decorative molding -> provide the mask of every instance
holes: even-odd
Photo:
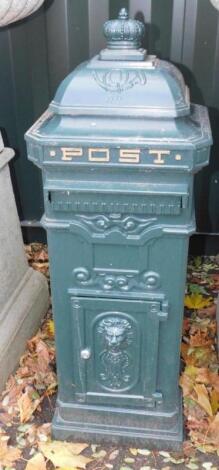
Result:
[[[157,218],[148,218],[132,216],[127,215],[123,216],[121,214],[117,214],[103,215],[105,214],[85,215],[81,214],[75,216],[78,221],[88,227],[92,232],[97,233],[102,233],[106,234],[114,230],[118,231],[124,235],[129,234],[136,235],[140,235],[147,227],[155,222]]]
[[[82,200],[74,198],[75,199],[70,199],[70,197],[58,195],[57,200],[51,200],[51,209],[55,212],[71,212],[92,213],[96,213],[115,214],[143,214],[151,216],[156,215],[178,215],[182,212],[181,201],[181,196],[162,196],[160,197],[156,196],[152,199],[149,195],[148,200],[140,196],[132,202],[129,201],[125,202],[119,202],[114,200],[110,202],[107,195],[101,194],[100,200],[99,200],[91,194]]]
[[[157,290],[160,286],[160,277],[158,273],[151,271],[145,271],[141,273],[137,272],[129,271],[125,272],[102,270],[103,269],[95,270],[90,270],[84,267],[79,267],[73,270],[73,278],[77,285],[83,288],[101,289],[105,291],[111,291],[118,290],[116,291],[126,292],[134,290],[137,291],[152,291]]]

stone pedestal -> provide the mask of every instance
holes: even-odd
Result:
[[[40,323],[41,318],[46,311],[49,305],[49,298],[47,282],[45,277],[28,266],[24,250],[20,226],[13,192],[12,188],[8,163],[14,154],[13,150],[5,148],[4,150],[0,140],[0,238],[0,391],[4,388],[5,383],[10,374],[14,371],[25,348],[26,340],[34,334]]]

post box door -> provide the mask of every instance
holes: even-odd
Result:
[[[167,319],[167,310],[159,301],[142,301],[107,299],[81,298],[71,297],[72,307],[72,321],[74,364],[74,382],[75,395],[79,402],[125,405],[144,406],[154,407],[157,399],[162,401],[162,392],[157,390],[157,370],[159,349],[159,333],[160,321]]]

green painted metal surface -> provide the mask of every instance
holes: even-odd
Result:
[[[32,17],[0,31],[1,70],[0,75],[0,126],[4,133],[5,143],[15,149],[16,157],[12,164],[12,175],[17,203],[21,220],[29,227],[34,227],[30,233],[32,240],[38,240],[37,226],[43,211],[43,197],[39,170],[30,165],[27,159],[23,136],[24,132],[49,104],[61,80],[81,62],[98,52],[105,45],[101,33],[102,23],[110,17],[116,17],[121,7],[128,6],[132,17],[136,16],[146,22],[146,33],[143,44],[150,52],[176,63],[182,72],[190,88],[192,101],[209,107],[214,142],[209,166],[199,173],[196,179],[195,196],[197,223],[197,231],[208,234],[219,234],[218,202],[219,198],[219,161],[217,157],[219,144],[218,138],[219,110],[218,78],[219,70],[218,54],[219,14],[209,0],[152,0],[108,0],[101,1],[97,0],[46,0],[45,5]],[[217,252],[217,244],[210,241],[208,247],[208,253]],[[202,254],[206,250],[204,246],[199,249]],[[198,243],[198,236],[192,242]]]
[[[128,19],[127,12],[123,8],[117,20],[106,23],[104,29],[108,46],[91,60],[80,65],[61,84],[48,110],[26,134],[29,159],[42,169],[44,193],[45,213],[43,223],[48,235],[53,304],[55,314],[59,389],[56,413],[53,422],[53,435],[59,439],[80,438],[129,442],[157,448],[168,446],[176,449],[182,442],[181,400],[178,385],[179,355],[189,235],[195,231],[193,184],[195,173],[208,164],[211,141],[211,133],[207,110],[204,106],[191,105],[188,91],[181,74],[173,65],[149,55],[140,46],[143,28],[141,23]]]

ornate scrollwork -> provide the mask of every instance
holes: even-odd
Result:
[[[138,235],[142,233],[147,227],[156,221],[156,218],[149,218],[125,215],[125,216],[120,214],[102,215],[103,214],[87,215],[80,214],[75,216],[78,221],[88,227],[93,231],[97,233],[108,233],[112,230],[119,230],[123,235],[128,234]]]
[[[77,282],[81,284],[87,283],[90,280],[91,276],[90,272],[85,268],[81,267],[77,268],[73,271],[73,274]]]
[[[109,316],[101,320],[98,326],[97,331],[101,336],[105,346],[104,350],[100,352],[101,371],[99,375],[99,380],[104,386],[115,389],[119,389],[128,386],[131,379],[130,370],[131,360],[127,351],[127,348],[132,342],[133,333],[131,324],[128,320],[115,316]]]
[[[103,270],[95,271],[96,270],[91,271],[84,267],[81,267],[74,269],[73,274],[74,279],[80,287],[91,288],[95,288],[102,289],[106,291],[113,291],[115,290],[123,292],[127,292],[132,290],[143,291],[150,291],[157,290],[160,286],[160,277],[158,273],[150,271],[145,271],[141,273],[136,273],[130,272],[124,273],[124,271],[115,273],[113,272],[107,272]]]

